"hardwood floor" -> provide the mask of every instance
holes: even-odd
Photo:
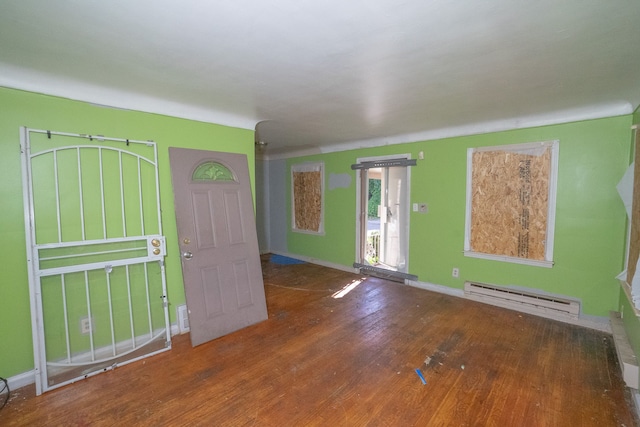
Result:
[[[192,349],[187,335],[175,337],[172,350],[34,398],[34,386],[15,390],[9,403],[0,413],[0,425],[59,426],[144,425],[155,426],[568,426],[636,426],[629,393],[624,388],[611,335],[374,278],[367,278],[340,299],[331,295],[362,277],[314,265],[274,265],[262,258],[269,314],[269,320]],[[423,372],[425,386],[415,370]]]

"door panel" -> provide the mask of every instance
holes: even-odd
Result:
[[[214,317],[223,313],[221,285],[220,276],[218,267],[214,267],[210,268],[205,268],[201,269],[201,273],[202,279],[199,284],[203,288],[199,291],[204,295],[205,309],[208,319]]]
[[[384,250],[381,255],[381,262],[394,269],[400,271],[404,271],[405,257],[405,251],[402,242],[404,236],[402,232],[405,227],[405,218],[407,205],[405,188],[407,167],[390,167],[384,168],[386,180],[383,180],[383,185],[386,195],[385,205],[387,206],[388,218],[384,225],[382,241],[384,245]]]
[[[198,249],[203,249],[212,248],[216,246],[215,240],[214,225],[212,220],[213,216],[210,205],[209,194],[205,192],[193,192],[192,195],[193,210],[195,223],[194,226],[197,231],[196,236]]]
[[[169,148],[182,265],[191,334],[191,341],[194,346],[266,319],[267,315],[250,183],[246,155],[197,150]]]
[[[243,215],[240,207],[239,196],[236,191],[225,191],[224,194],[225,203],[227,218],[232,218],[237,220],[235,221],[229,221],[228,225],[229,239],[229,244],[239,244],[246,243],[244,232]]]

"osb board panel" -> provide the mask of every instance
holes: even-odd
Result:
[[[293,172],[294,204],[295,228],[299,230],[305,230],[319,232],[321,220],[321,203],[322,179],[320,171],[310,171],[308,172]]]
[[[636,267],[640,253],[640,132],[636,129],[635,140],[635,156],[633,192],[632,205],[632,211],[630,237],[629,248],[629,254],[627,268],[627,283],[631,284],[633,278],[636,272]]]
[[[547,224],[551,160],[551,150],[548,146],[542,155],[523,154],[509,151],[481,151],[473,153],[472,162],[472,197],[470,242],[472,251],[482,253],[544,261]]]

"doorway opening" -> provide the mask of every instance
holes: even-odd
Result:
[[[352,168],[357,170],[359,184],[357,188],[357,250],[355,267],[364,272],[402,281],[406,279],[418,279],[408,273],[409,227],[409,197],[410,167],[417,163],[407,155],[361,159]]]

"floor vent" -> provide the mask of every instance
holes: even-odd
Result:
[[[188,313],[186,305],[181,305],[177,307],[177,318],[180,334],[186,333],[190,330],[189,323]]]
[[[578,317],[580,312],[580,305],[578,301],[556,297],[552,295],[540,294],[533,292],[473,282],[465,282],[465,286],[464,293],[467,298],[503,307],[535,314],[551,316],[559,315],[562,316]]]

